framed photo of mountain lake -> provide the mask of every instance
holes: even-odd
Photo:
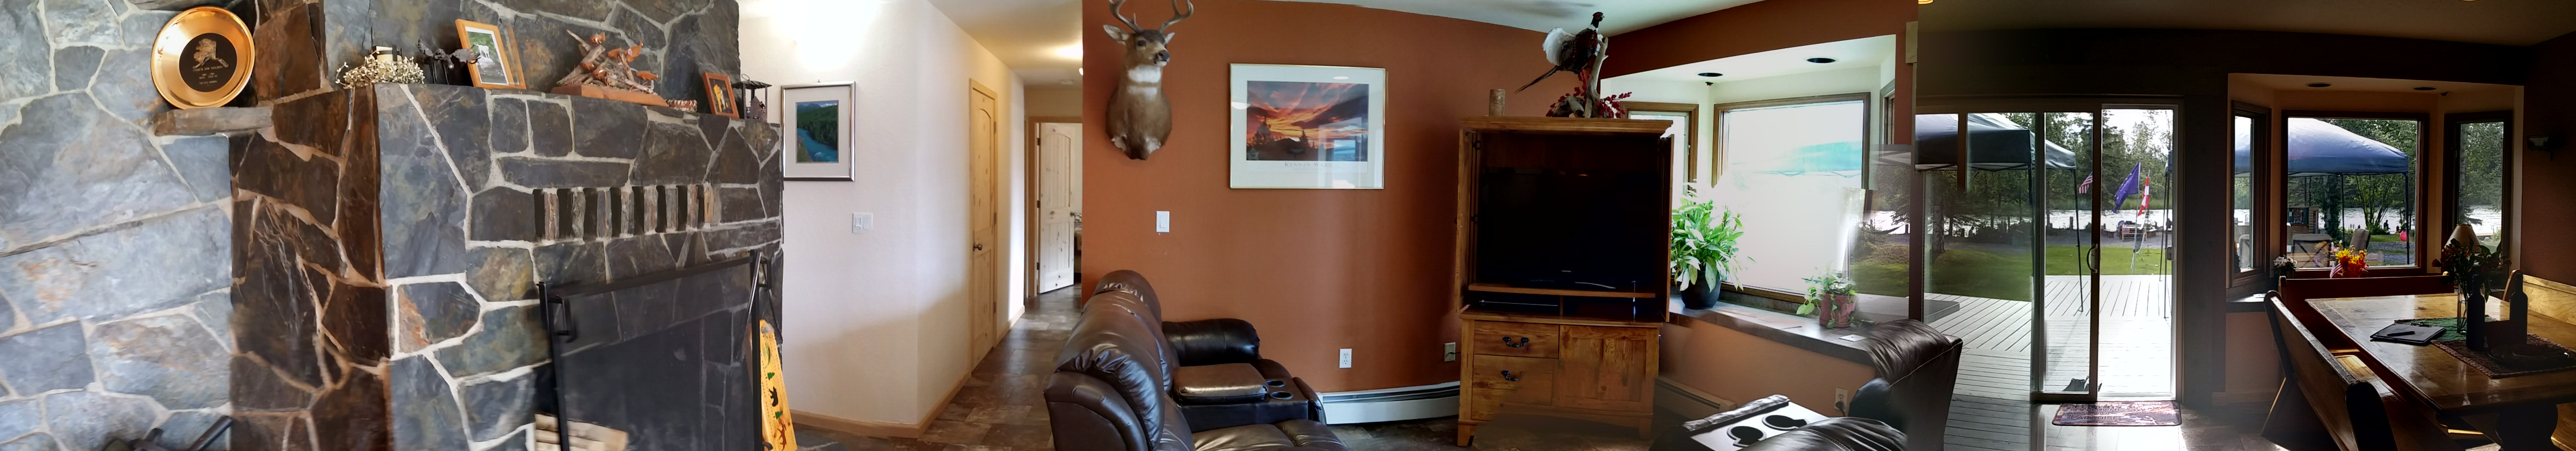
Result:
[[[528,84],[519,68],[514,37],[506,30],[498,26],[461,19],[456,19],[455,25],[462,47],[474,51],[478,60],[468,63],[473,85],[486,88],[526,88]]]
[[[787,135],[782,141],[782,154],[786,163],[783,168],[785,181],[852,181],[854,172],[851,162],[855,125],[854,110],[857,92],[854,83],[844,81],[783,86],[779,93],[778,114]]]
[[[1384,188],[1386,70],[1377,68],[1250,64],[1235,64],[1231,66],[1230,187],[1249,189],[1380,189]]]

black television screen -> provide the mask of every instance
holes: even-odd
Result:
[[[1657,289],[1664,281],[1669,205],[1661,174],[1630,171],[1575,171],[1535,168],[1488,167],[1482,171],[1476,221],[1476,262],[1479,281],[1531,287],[1636,291]]]

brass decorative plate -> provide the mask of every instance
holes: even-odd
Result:
[[[244,88],[251,75],[256,54],[249,30],[240,18],[228,10],[209,6],[202,6],[183,11],[170,20],[160,32],[153,45],[150,71],[154,84],[162,97],[174,106],[184,109],[221,106],[233,100]]]

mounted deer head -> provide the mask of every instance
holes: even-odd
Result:
[[[1190,17],[1195,12],[1194,2],[1185,10],[1179,1],[1172,4],[1175,15],[1157,29],[1146,29],[1118,10],[1126,0],[1110,0],[1111,11],[1127,26],[1103,25],[1109,37],[1120,42],[1124,51],[1124,69],[1118,82],[1118,90],[1112,91],[1107,109],[1107,125],[1111,143],[1132,159],[1142,160],[1165,143],[1171,131],[1170,102],[1161,92],[1162,69],[1172,59],[1167,47],[1174,35],[1168,28]]]

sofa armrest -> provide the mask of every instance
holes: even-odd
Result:
[[[1165,339],[1180,366],[1190,366],[1253,362],[1259,360],[1259,337],[1251,324],[1241,319],[1220,318],[1216,319],[1177,322],[1167,321],[1162,323]]]
[[[1845,407],[1845,412],[1850,416],[1865,418],[1876,420],[1901,430],[1905,427],[1905,415],[1895,404],[1892,393],[1893,384],[1884,379],[1873,379],[1858,390],[1849,401],[1850,405]]]
[[[1063,449],[1127,450],[1140,451],[1149,449],[1145,423],[1115,387],[1102,380],[1078,373],[1056,372],[1051,375],[1044,396],[1046,400],[1053,442]]]

